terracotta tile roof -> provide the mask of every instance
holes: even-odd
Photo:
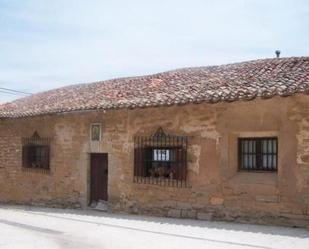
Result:
[[[216,66],[189,68],[180,69],[146,76],[114,79],[95,83],[73,85],[32,95],[0,106],[0,117],[18,117],[65,112],[100,109],[130,108],[206,102],[213,103],[220,101],[250,100],[257,97],[268,98],[276,95],[286,96],[298,93],[309,93],[309,57],[291,57],[293,58],[267,59],[259,60]]]

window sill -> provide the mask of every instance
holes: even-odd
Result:
[[[51,170],[50,172],[50,169],[33,168],[32,168],[22,167],[22,171],[25,172],[30,172],[39,173],[46,174],[50,174]]]
[[[187,184],[188,183],[184,180],[179,180],[166,178],[150,177],[143,177],[135,176],[133,182],[136,183],[141,184],[154,185],[166,187],[186,188],[188,187]]]
[[[265,174],[273,173],[277,174],[277,171],[267,170],[246,170],[240,169],[239,168],[238,173],[267,173]]]

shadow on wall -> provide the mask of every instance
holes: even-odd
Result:
[[[112,227],[122,229],[132,230],[149,233],[194,239],[213,241],[210,239],[202,238],[169,233],[138,228],[131,226],[130,221],[135,221],[148,223],[167,224],[179,226],[186,226],[232,231],[236,231],[283,236],[303,238],[309,238],[309,232],[303,229],[295,228],[279,227],[260,225],[244,224],[229,222],[205,221],[185,219],[177,219],[162,217],[152,217],[139,215],[107,213],[94,210],[79,210],[67,209],[45,208],[26,206],[1,205],[0,209],[4,209],[18,211],[23,211],[37,215],[78,222]],[[95,220],[88,220],[97,217],[106,218],[110,220],[121,220],[128,221],[128,225],[126,226],[106,223]],[[249,245],[246,246],[262,248],[264,247]],[[232,241],[227,243],[233,243]]]

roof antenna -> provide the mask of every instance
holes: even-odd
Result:
[[[280,55],[281,51],[280,50],[276,50],[275,53],[276,54],[276,58],[280,58]]]

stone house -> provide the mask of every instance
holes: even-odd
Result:
[[[176,217],[225,220],[305,226],[309,223],[309,57],[296,57],[259,60],[218,66],[181,69],[147,76],[115,79],[96,83],[74,85],[32,95],[0,106],[0,202],[69,207],[86,207],[96,200],[107,200],[111,210]]]

